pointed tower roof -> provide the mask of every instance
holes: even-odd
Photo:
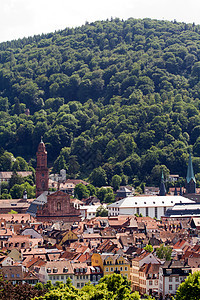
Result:
[[[188,184],[191,180],[192,179],[196,184],[196,180],[194,174],[192,162],[191,152],[190,151],[189,158],[187,171],[187,175],[186,180]]]
[[[166,194],[166,190],[164,182],[164,176],[163,171],[162,169],[161,181],[159,195],[161,196],[165,196]]]

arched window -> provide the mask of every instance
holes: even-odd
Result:
[[[59,201],[57,204],[57,209],[58,211],[61,210],[61,203]]]

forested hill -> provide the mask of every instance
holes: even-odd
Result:
[[[123,21],[116,19],[106,21],[98,21],[81,27],[4,43],[0,43],[0,146],[17,156],[21,156],[28,160],[34,157],[41,135],[47,147],[49,163],[54,166],[54,172],[66,167],[69,176],[87,178],[92,170],[101,166],[105,172],[100,167],[99,172],[107,176],[109,184],[113,174],[122,175],[124,184],[128,178],[129,183],[144,181],[154,183],[159,169],[158,165],[163,165],[173,173],[185,176],[189,148],[193,150],[195,172],[200,174],[200,113],[200,25],[144,19],[142,20],[130,19]],[[31,111],[29,117],[24,113],[27,108]]]

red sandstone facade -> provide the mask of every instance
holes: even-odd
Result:
[[[56,191],[55,193],[47,195],[47,203],[40,207],[37,212],[37,220],[40,221],[58,221],[71,222],[80,221],[80,210],[75,208],[73,204],[70,200],[70,196],[69,195],[65,193],[60,191]]]
[[[36,197],[37,197],[43,193],[44,191],[48,191],[48,186],[49,174],[47,166],[47,152],[45,146],[45,144],[41,141],[38,147],[38,150],[36,154],[37,158],[36,177]]]

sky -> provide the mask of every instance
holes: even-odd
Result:
[[[184,0],[114,0],[0,0],[0,42],[9,41],[15,39],[31,36],[38,34],[53,32],[57,30],[61,30],[67,27],[75,27],[83,25],[86,21],[91,22],[99,20],[104,20],[117,17],[121,19],[125,20],[131,17],[136,19],[141,18],[148,18],[162,20],[176,20],[182,22],[200,24],[200,0],[192,0],[188,1]]]

